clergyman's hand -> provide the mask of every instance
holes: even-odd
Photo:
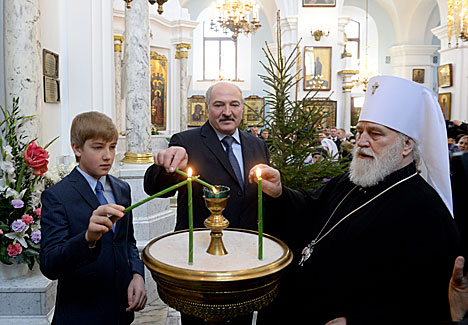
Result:
[[[249,183],[259,182],[258,181],[256,174],[257,167],[261,169],[262,187],[263,192],[274,198],[278,197],[282,194],[282,190],[281,177],[279,171],[265,164],[258,164],[251,169],[249,173]]]
[[[468,310],[468,282],[467,275],[463,276],[463,270],[465,261],[463,257],[459,255],[456,259],[454,264],[452,276],[450,280],[449,289],[449,296],[450,308],[451,316],[453,321],[460,321]]]
[[[168,173],[173,173],[177,169],[184,170],[187,166],[188,160],[188,156],[185,148],[177,146],[173,146],[168,148],[157,153],[154,157],[155,164],[163,166]]]

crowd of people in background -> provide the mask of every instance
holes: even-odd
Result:
[[[356,142],[355,136],[352,132],[346,133],[344,128],[330,127],[325,127],[318,132],[314,149],[309,156],[305,159],[304,163],[311,164],[321,161],[327,158],[334,159],[344,158],[351,159],[352,151]],[[446,120],[447,127],[448,143],[450,158],[455,153],[468,151],[468,124],[458,120]],[[264,140],[271,150],[272,145],[272,136],[267,128],[260,129],[256,126],[251,126],[248,130],[251,134]]]
[[[468,124],[463,122],[459,120],[447,120],[446,122],[447,128],[448,144],[450,157],[452,157],[454,153],[468,151]]]

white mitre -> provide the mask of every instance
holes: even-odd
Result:
[[[437,192],[453,215],[448,147],[446,125],[442,112],[435,94],[429,89],[415,82],[402,78],[390,76],[376,76],[369,80],[364,103],[360,115],[359,121],[366,121],[380,124],[400,132],[412,138],[417,142],[421,155],[421,167],[427,170],[426,180]]]

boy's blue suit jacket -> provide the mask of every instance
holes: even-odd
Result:
[[[85,236],[92,213],[100,204],[88,183],[78,170],[74,169],[67,177],[42,193],[42,211],[41,222],[42,232],[40,262],[40,268],[43,274],[50,279],[58,279],[57,297],[53,324],[130,324],[134,317],[133,313],[124,312],[128,305],[127,288],[135,272],[144,277],[144,267],[139,255],[134,236],[132,212],[128,212],[116,225],[115,234],[109,231],[98,241],[95,248],[89,248]],[[109,175],[107,175],[117,204],[127,207],[131,205],[130,186],[125,182]]]

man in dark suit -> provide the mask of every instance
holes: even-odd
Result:
[[[145,192],[151,195],[184,179],[173,171],[177,169],[185,170],[188,166],[193,169],[194,175],[198,175],[207,182],[214,185],[225,185],[230,187],[230,197],[226,208],[222,214],[231,222],[229,227],[249,229],[257,229],[257,185],[248,183],[248,172],[252,166],[259,162],[269,163],[269,152],[264,141],[246,132],[239,130],[238,127],[242,119],[243,103],[241,90],[235,85],[225,82],[220,82],[210,87],[207,92],[206,99],[209,121],[199,128],[192,129],[173,135],[168,149],[159,152],[154,156],[155,164],[149,167],[145,174],[144,183]],[[193,182],[193,197],[194,227],[204,227],[203,222],[211,214],[205,205],[201,184]],[[186,187],[180,187],[178,191],[177,223],[176,230],[187,229],[188,225],[187,192]],[[233,141],[230,149],[237,161],[238,167],[232,165],[226,147],[224,137],[231,137]],[[175,195],[175,191],[167,194],[167,196]]]
[[[140,259],[133,232],[132,215],[131,211],[124,215],[123,209],[131,205],[130,187],[127,183],[108,174],[113,162],[118,133],[110,118],[98,112],[89,112],[78,115],[72,123],[71,138],[73,149],[79,165],[63,180],[42,193],[42,214],[41,223],[42,231],[40,261],[41,270],[45,276],[53,280],[58,279],[56,303],[53,324],[130,324],[134,318],[133,312],[144,308],[146,301],[144,281],[144,266]],[[111,222],[109,215],[113,215],[118,218]]]
[[[264,141],[238,128],[242,119],[243,107],[243,100],[241,90],[235,85],[225,82],[220,82],[212,86],[207,90],[206,97],[208,120],[202,127],[189,130],[173,135],[168,148],[155,155],[155,164],[149,167],[145,174],[144,183],[145,192],[150,195],[180,181],[184,178],[174,173],[175,168],[184,170],[188,167],[192,168],[195,175],[200,175],[203,180],[214,185],[224,185],[230,187],[230,197],[226,208],[222,214],[229,220],[231,228],[257,229],[257,185],[248,183],[248,173],[251,167],[260,162],[269,163],[269,151]],[[202,186],[194,181],[193,186],[193,201],[194,227],[204,227],[203,222],[210,214],[203,199]],[[187,192],[186,187],[179,187],[178,192],[177,219],[176,230],[187,229],[188,225]],[[203,321],[182,315],[182,324],[203,324]],[[239,319],[231,320],[231,324],[251,324],[251,317],[242,317]],[[175,195],[174,191],[167,196]]]

